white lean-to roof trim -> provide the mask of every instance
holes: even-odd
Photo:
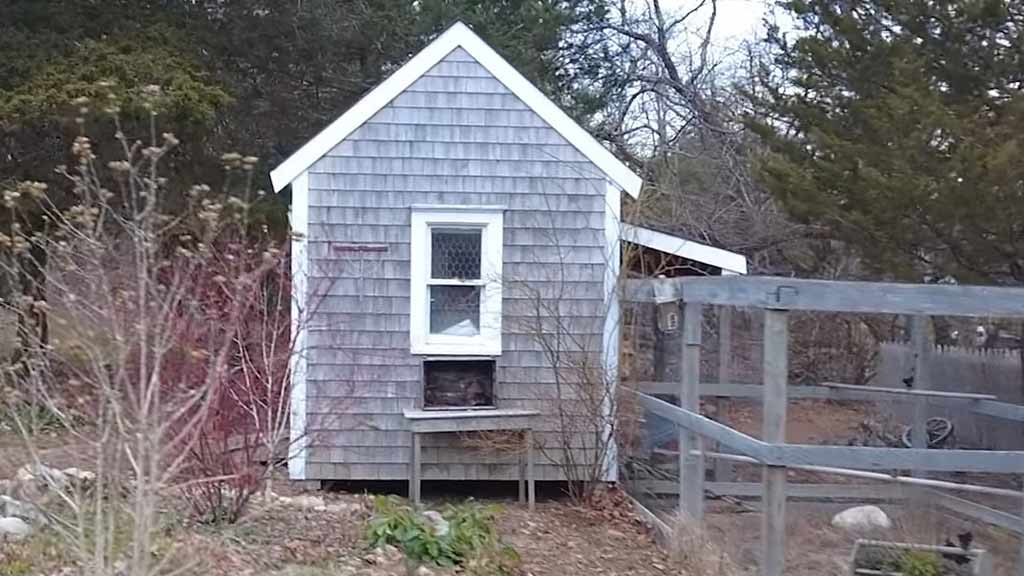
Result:
[[[747,260],[745,256],[726,250],[710,246],[657,231],[629,224],[623,223],[621,231],[623,240],[649,248],[713,266],[721,269],[723,274],[747,274]]]
[[[642,180],[591,135],[571,118],[462,22],[457,22],[375,88],[365,95],[349,110],[310,140],[270,173],[274,191],[280,191],[363,124],[455,49],[461,47],[482,65],[498,80],[607,175],[610,180],[633,197],[638,197]]]

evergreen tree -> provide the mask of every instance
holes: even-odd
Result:
[[[950,276],[961,282],[1024,284],[1024,40],[1024,4],[1010,0],[789,0],[782,4],[797,23],[798,32],[785,34],[775,28],[769,35],[774,67],[765,67],[765,77],[783,78],[752,98],[760,114],[751,124],[771,146],[757,168],[762,180],[797,219],[824,226],[836,237],[859,249],[866,266],[878,275],[917,280]]]

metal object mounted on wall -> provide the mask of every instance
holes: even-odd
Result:
[[[666,283],[657,283],[654,285],[657,320],[657,326],[659,330],[664,333],[673,333],[677,331],[679,327],[679,302],[673,291],[670,289]],[[658,279],[665,279],[666,275],[659,275]]]
[[[657,325],[660,332],[667,333],[674,333],[678,331],[679,327],[679,310],[676,301],[657,305]]]

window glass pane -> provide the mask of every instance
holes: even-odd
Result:
[[[480,279],[482,230],[478,229],[445,229],[437,228],[431,230],[432,241],[431,254],[431,277],[437,279]]]
[[[430,334],[461,336],[474,336],[479,335],[480,301],[480,288],[473,286],[430,286]]]

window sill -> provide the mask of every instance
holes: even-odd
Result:
[[[451,356],[472,358],[491,357],[501,356],[501,343],[482,340],[470,342],[448,343],[414,343],[411,347],[411,353],[417,355],[442,356],[447,357]]]

